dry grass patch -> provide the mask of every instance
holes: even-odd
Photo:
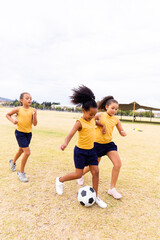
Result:
[[[138,132],[133,130],[134,124],[122,124],[129,135],[125,138],[120,137],[116,130],[114,133],[114,140],[117,144],[123,165],[117,186],[117,189],[122,193],[123,197],[120,201],[115,200],[107,194],[110,178],[112,166],[107,157],[103,157],[100,166],[100,177],[99,194],[108,204],[107,209],[101,209],[95,205],[90,208],[84,208],[78,202],[76,196],[79,188],[75,181],[65,183],[64,192],[63,196],[58,196],[55,191],[55,178],[74,170],[73,155],[73,149],[76,142],[76,135],[63,153],[59,148],[68,132],[72,127],[76,119],[81,114],[60,112],[38,111],[38,125],[33,131],[33,137],[31,145],[32,153],[28,161],[26,168],[27,175],[29,179],[29,183],[21,183],[17,178],[16,173],[10,172],[9,167],[8,160],[13,157],[17,148],[17,144],[14,135],[14,126],[5,118],[6,108],[0,108],[0,133],[1,145],[0,158],[1,162],[0,167],[0,239],[15,240],[68,240],[94,239],[123,240],[143,240],[160,239],[160,232],[158,232],[160,219],[160,179],[159,175],[160,165],[160,160],[159,145],[160,141],[159,126],[142,124],[136,127],[143,129],[143,132]],[[85,175],[85,183],[91,186],[91,174]],[[17,170],[20,166],[20,162],[17,163]]]

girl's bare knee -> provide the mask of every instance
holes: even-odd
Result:
[[[76,176],[77,178],[81,178],[83,174],[83,173],[80,174],[79,172]]]
[[[122,165],[122,163],[120,162],[115,164],[114,163],[114,167],[117,169],[120,169]]]
[[[28,154],[29,157],[31,155],[31,151],[29,151]]]
[[[99,169],[97,169],[99,168],[95,169],[92,171],[92,175],[98,177],[99,175]]]
[[[30,156],[31,152],[30,150],[26,150],[28,151],[24,151],[24,153],[26,156]]]
[[[23,149],[21,148],[20,147],[18,151],[21,155],[23,153]]]

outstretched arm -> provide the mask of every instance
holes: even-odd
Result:
[[[78,130],[81,130],[82,126],[80,122],[81,121],[76,121],[76,122],[74,126],[66,138],[63,145],[60,146],[62,147],[60,147],[63,152],[64,150],[67,146],[70,141],[74,135]]]
[[[122,126],[120,120],[118,120],[118,124],[116,126],[121,136],[126,136],[127,135],[125,131],[124,131]]]
[[[6,114],[6,118],[14,124],[17,124],[18,122],[18,120],[17,119],[13,119],[12,116],[13,114],[17,114],[19,110],[17,106],[16,108],[12,109],[11,111]]]

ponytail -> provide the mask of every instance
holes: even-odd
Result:
[[[100,102],[98,106],[98,109],[105,110],[106,110],[106,105],[108,105],[108,106],[112,103],[117,103],[118,105],[118,101],[115,100],[113,96],[106,96],[108,97],[104,97]]]

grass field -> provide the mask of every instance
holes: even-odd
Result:
[[[0,239],[5,240],[70,240],[97,240],[101,239],[116,240],[156,240],[160,239],[160,134],[160,125],[122,123],[128,135],[124,138],[120,136],[115,129],[114,140],[118,147],[122,162],[122,167],[117,186],[118,191],[123,195],[122,200],[115,200],[107,194],[110,178],[112,166],[111,162],[105,157],[103,157],[100,165],[100,174],[99,195],[109,206],[105,209],[100,209],[96,204],[89,208],[85,208],[80,205],[77,200],[77,192],[79,188],[75,181],[65,183],[63,196],[57,196],[55,189],[55,177],[74,171],[73,150],[77,136],[73,138],[67,148],[64,152],[60,151],[60,146],[63,142],[65,137],[73,125],[75,120],[82,114],[45,111],[38,111],[38,124],[33,130],[33,138],[31,144],[31,155],[26,166],[26,172],[29,179],[29,183],[21,183],[17,177],[15,172],[10,172],[9,167],[8,160],[12,158],[18,148],[14,133],[15,126],[8,121],[5,117],[6,112],[10,109],[0,108],[0,141],[1,145],[0,158]],[[85,175],[85,185],[91,185],[91,174]],[[143,133],[133,130],[134,127],[142,129]],[[17,163],[17,171],[20,166],[20,160]]]

